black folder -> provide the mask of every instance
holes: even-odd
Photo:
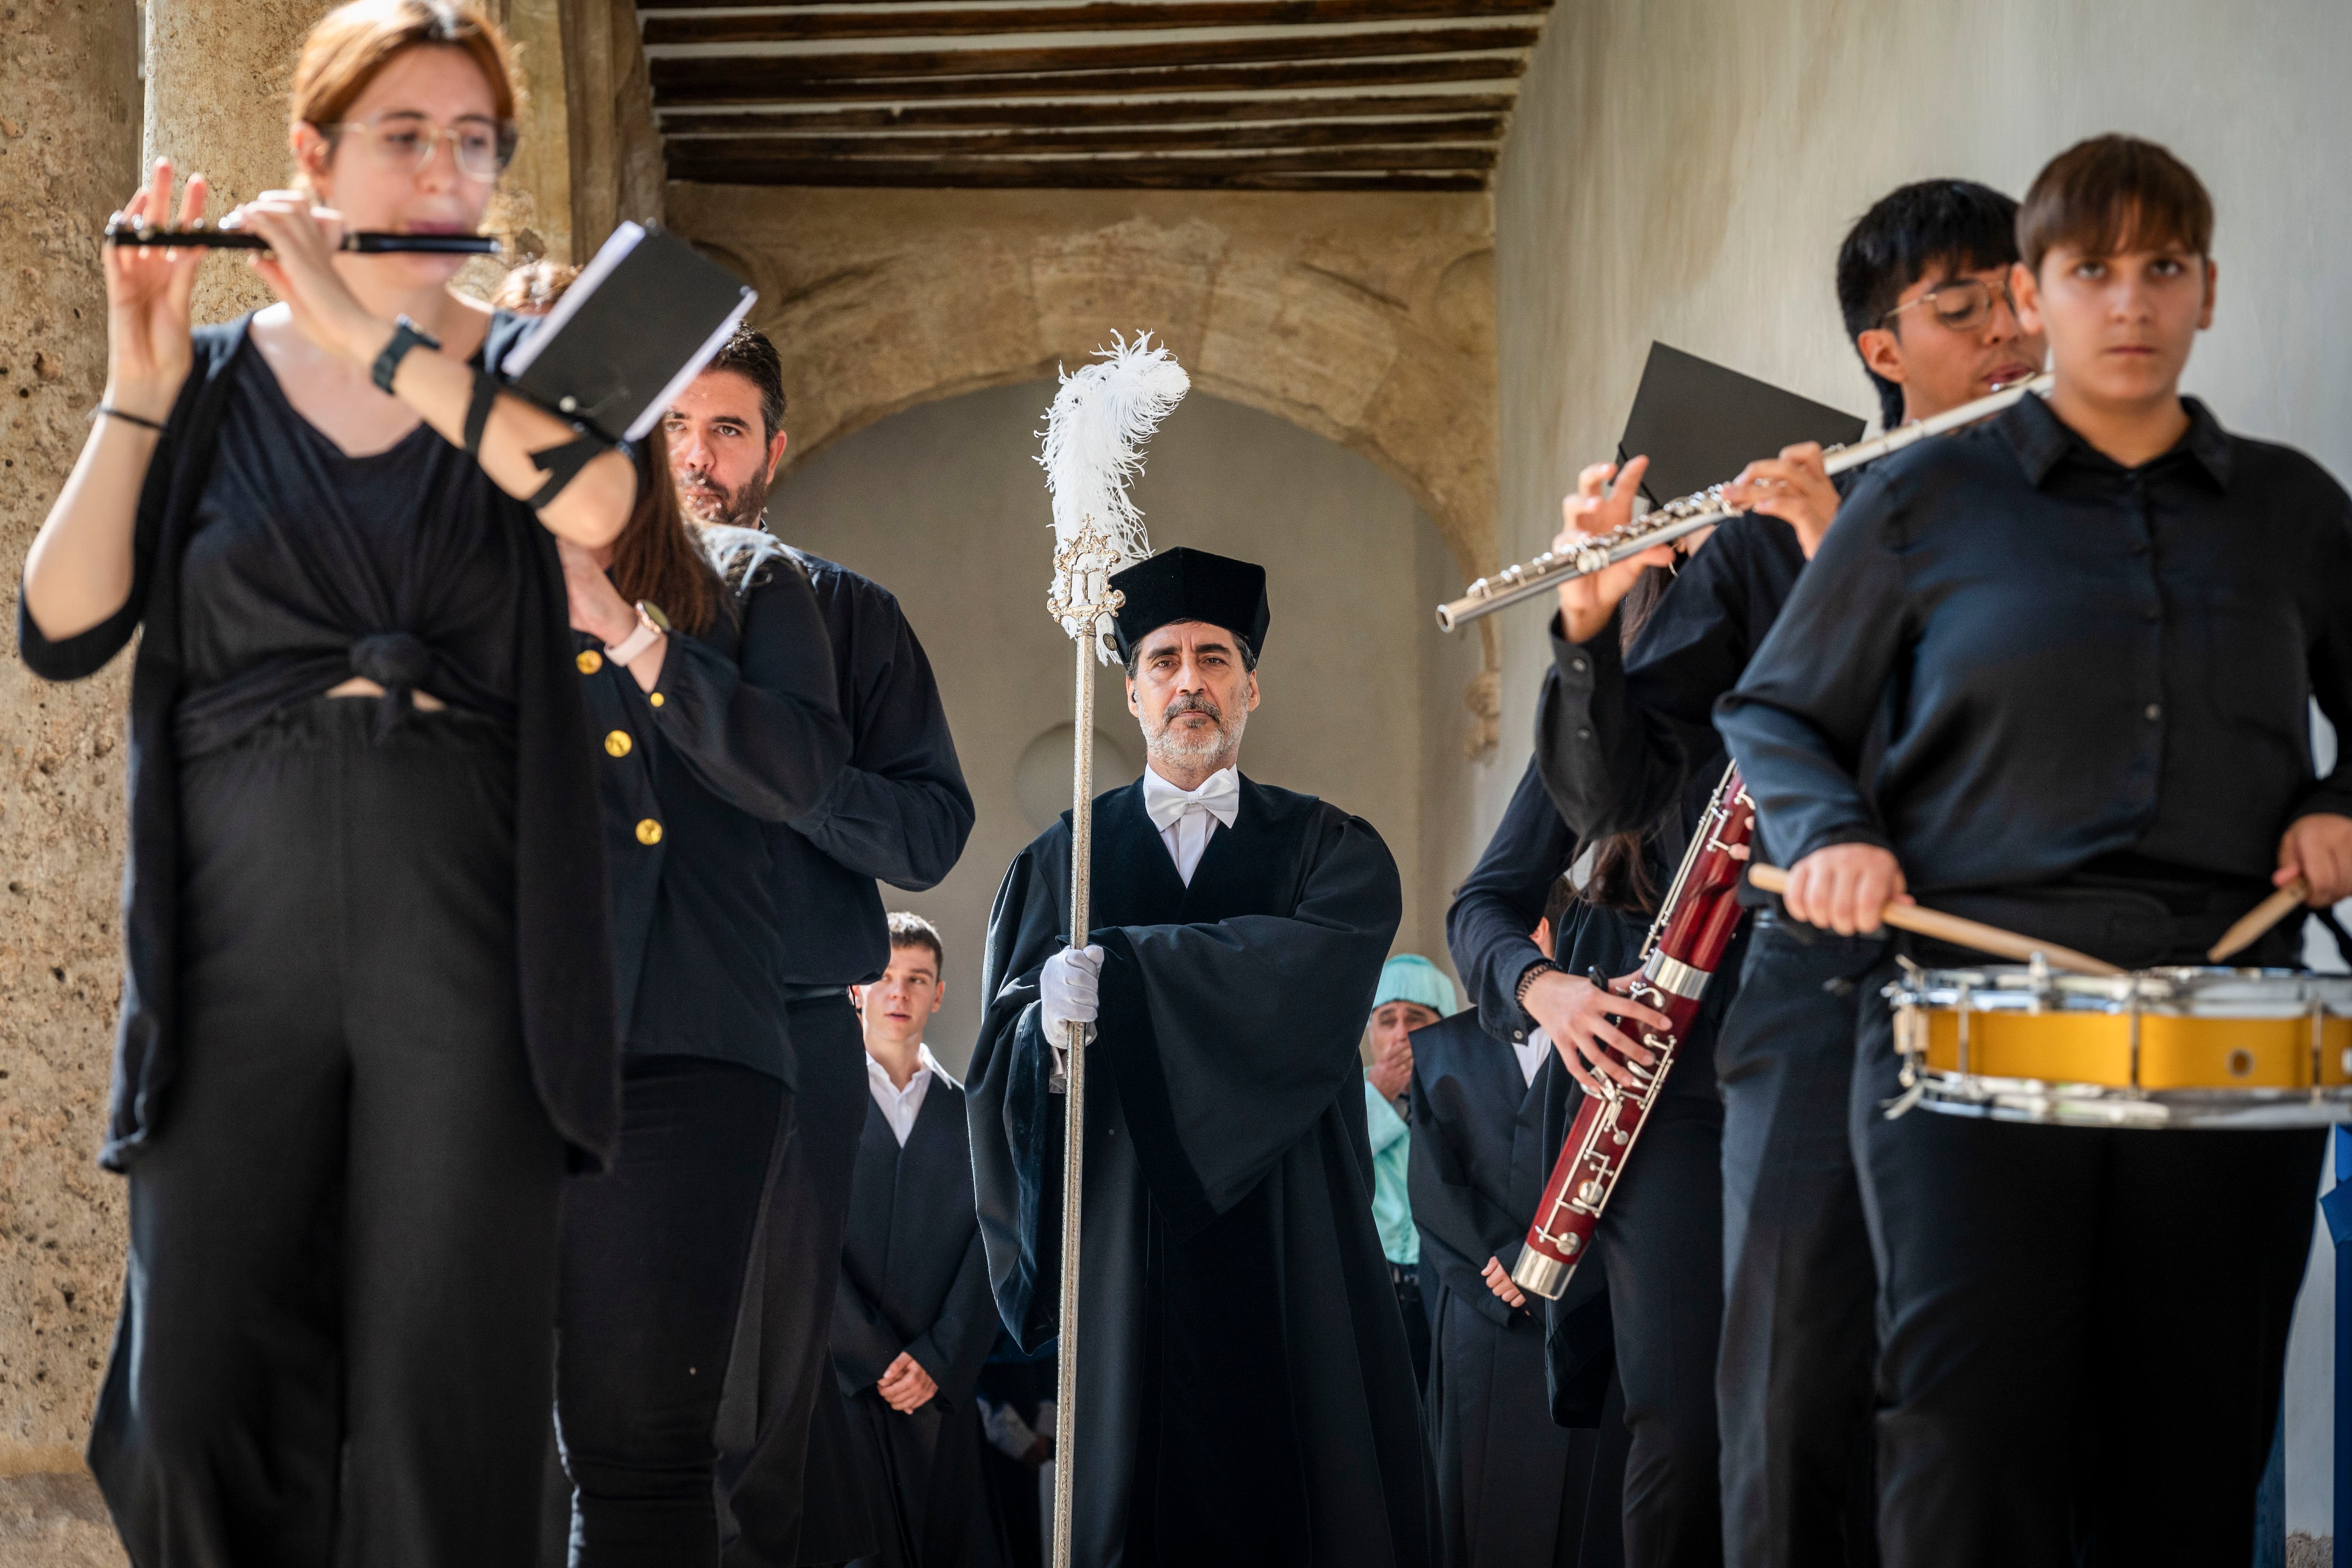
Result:
[[[681,239],[657,228],[623,222],[537,328],[509,352],[501,367],[511,387],[544,407],[588,426],[607,440],[640,439],[729,338],[757,299],[756,292]]]
[[[1661,343],[1654,341],[1619,449],[1619,462],[1646,454],[1651,460],[1641,492],[1654,505],[1733,479],[1751,460],[1776,456],[1784,446],[1810,441],[1827,446],[1852,444],[1862,436],[1866,421]]]

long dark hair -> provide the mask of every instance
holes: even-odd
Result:
[[[1584,900],[1596,906],[1643,915],[1654,914],[1658,892],[1650,875],[1643,848],[1651,830],[1647,827],[1614,833],[1596,842],[1589,875],[1580,891]],[[1670,568],[1653,567],[1644,570],[1621,604],[1619,615],[1621,648],[1629,650],[1675,577]]]
[[[631,516],[614,543],[607,575],[618,591],[630,601],[648,601],[659,607],[678,630],[695,633],[708,629],[726,599],[718,576],[702,553],[677,496],[663,425],[657,422],[636,449],[637,497]]]

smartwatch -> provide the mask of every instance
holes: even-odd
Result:
[[[438,340],[416,327],[413,320],[404,314],[397,318],[392,338],[374,361],[372,369],[372,381],[378,390],[388,395],[393,394],[393,383],[399,365],[410,350],[420,345],[438,351],[442,346]]]
[[[619,644],[606,646],[606,657],[614,664],[625,668],[671,630],[671,623],[658,605],[650,601],[639,601],[636,605],[638,623],[635,631]]]

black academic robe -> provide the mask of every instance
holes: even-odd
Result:
[[[1487,1034],[1473,1009],[1412,1032],[1411,1198],[1422,1245],[1422,1290],[1431,1297],[1435,1325],[1429,1393],[1447,1563],[1488,1568],[1547,1568],[1615,1560],[1619,1524],[1616,1490],[1604,1476],[1598,1507],[1590,1507],[1602,1449],[1592,1414],[1572,1429],[1555,1423],[1546,1387],[1546,1323],[1541,1312],[1509,1307],[1488,1288],[1481,1273],[1490,1257],[1507,1269],[1516,1261],[1546,1178],[1575,1085],[1549,1051],[1530,1083],[1508,1044]],[[1606,1295],[1589,1283],[1580,1296],[1605,1321]],[[1606,1387],[1606,1354],[1600,1356],[1595,1392]]]
[[[1371,827],[1323,801],[1243,779],[1235,823],[1214,832],[1187,887],[1144,810],[1140,782],[1097,798],[1091,886],[1103,964],[1098,1037],[1087,1054],[1081,1322],[1078,1326],[1074,1561],[1090,1568],[1265,1563],[1337,1568],[1416,1568],[1435,1559],[1433,1490],[1405,1333],[1370,1211],[1372,1172],[1357,1045],[1402,907],[1395,864]],[[981,1221],[1000,1312],[1024,1349],[1055,1335],[1057,1321],[1065,1101],[1047,1091],[1051,1058],[1036,1003],[1041,965],[1065,944],[1070,841],[1066,817],[1015,858],[995,902],[983,985],[989,1004],[971,1071],[970,1108]]]
[[[974,1209],[963,1091],[951,1081],[935,1073],[904,1148],[869,1095],[858,1154],[831,1329],[833,1361],[876,1494],[886,1498],[892,1523],[872,1562],[889,1568],[996,1568],[1004,1556],[982,1485],[980,1451],[983,1437],[972,1388],[1000,1331]],[[908,1354],[938,1384],[938,1394],[910,1415],[895,1412],[875,1386],[900,1353]]]

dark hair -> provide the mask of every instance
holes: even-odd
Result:
[[[1651,828],[1622,831],[1597,841],[1588,879],[1580,893],[1585,901],[1598,906],[1649,915],[1657,894],[1649,875],[1643,849]],[[1675,574],[1667,568],[1651,567],[1643,572],[1620,605],[1619,616],[1621,647],[1629,650],[1672,581]]]
[[[625,600],[656,603],[682,632],[699,632],[709,626],[725,598],[718,574],[705,557],[685,517],[671,474],[666,434],[657,421],[636,449],[637,497],[629,519],[615,539],[607,576]]]
[[[765,442],[772,443],[782,428],[787,405],[781,357],[771,340],[761,330],[740,326],[709,362],[702,372],[727,371],[741,376],[751,383],[760,394]]]
[[[944,972],[944,953],[942,940],[935,925],[924,918],[911,912],[892,912],[887,917],[887,927],[891,947],[927,947],[933,956],[936,968],[942,977]]]
[[[2017,203],[2001,192],[1969,180],[1938,179],[1907,184],[1881,198],[1856,222],[1841,245],[1836,265],[1836,289],[1844,326],[1851,341],[1883,323],[1903,292],[1939,263],[1969,271],[2006,265],[2017,259]],[[1891,429],[1901,423],[1905,402],[1900,385],[1880,377],[1864,365],[1881,400],[1884,427]]]
[[[1556,959],[1564,943],[1562,923],[1569,911],[1580,897],[1579,891],[1570,877],[1563,875],[1555,879],[1549,893],[1542,918],[1549,923],[1554,949],[1546,956]]]
[[[2119,133],[2083,141],[2054,158],[2036,177],[2016,217],[2014,231],[2021,259],[2036,273],[2051,247],[2066,243],[2093,256],[2111,256],[2129,246],[2175,243],[2198,256],[2209,255],[2215,218],[2210,196],[2194,172],[2162,145]]]

